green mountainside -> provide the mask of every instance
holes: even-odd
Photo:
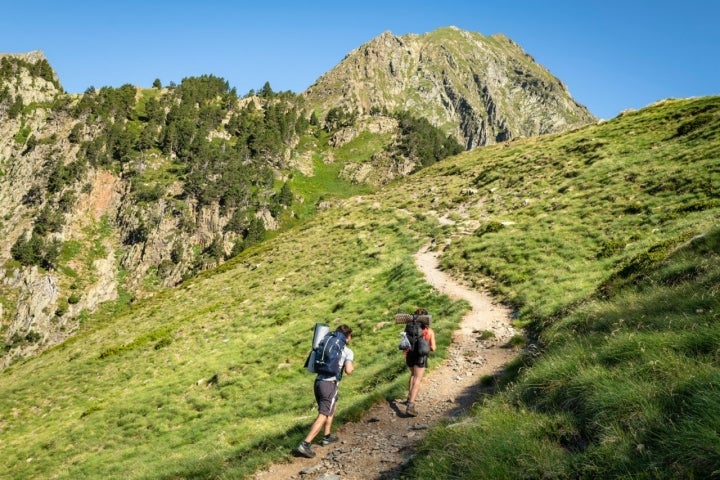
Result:
[[[441,358],[467,306],[432,291],[415,267],[412,255],[432,238],[443,248],[442,267],[476,285],[488,288],[517,311],[517,325],[527,331],[527,345],[497,383],[498,393],[483,399],[462,423],[432,430],[407,478],[710,478],[720,470],[719,416],[720,258],[720,96],[662,102],[608,121],[572,130],[478,148],[442,160],[382,188],[336,201],[306,220],[246,248],[226,262],[114,314],[92,316],[73,337],[33,358],[19,360],[0,372],[0,463],[13,479],[56,478],[244,478],[267,462],[287,456],[316,416],[304,364],[315,322],[348,323],[354,328],[353,349],[363,365],[343,387],[343,402],[336,422],[355,418],[375,402],[402,393],[407,379],[397,353],[393,314],[422,305],[433,313]]]
[[[597,120],[573,99],[562,83],[504,36],[488,37],[447,27],[429,34],[396,37],[387,32],[351,53],[306,92],[274,92],[269,83],[242,96],[222,78],[204,74],[164,86],[158,78],[149,89],[132,86],[89,88],[81,95],[68,95],[42,53],[0,54],[0,292],[0,369],[39,353],[74,336],[104,316],[112,317],[140,300],[176,286],[284,230],[298,226],[346,198],[374,191],[467,149],[540,134],[563,131]]]

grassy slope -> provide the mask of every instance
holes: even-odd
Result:
[[[539,337],[540,356],[528,354],[518,360],[506,390],[477,409],[465,424],[435,430],[426,442],[410,478],[708,478],[720,472],[720,421],[720,367],[718,349],[720,330],[720,97],[670,102],[562,136],[547,137],[468,154],[448,169],[459,173],[484,196],[473,216],[486,219],[473,233],[449,247],[443,264],[479,282],[481,273],[490,273],[497,279],[496,290],[519,307],[519,319]]]
[[[341,418],[351,416],[393,389],[401,389],[406,380],[398,377],[404,369],[396,347],[399,329],[392,323],[394,313],[425,305],[437,314],[439,330],[447,332],[460,319],[464,306],[434,294],[413,266],[412,254],[423,240],[406,228],[410,215],[358,198],[346,206],[321,214],[316,221],[279,236],[258,249],[247,252],[215,271],[135,306],[129,312],[96,327],[34,359],[19,363],[3,372],[0,388],[1,471],[13,473],[13,478],[146,478],[213,477],[220,473],[240,477],[271,456],[286,455],[316,415],[311,388],[312,376],[302,369],[315,322],[348,323],[353,327],[358,371],[344,386]],[[448,333],[440,340],[447,345]]]
[[[339,421],[354,416],[380,396],[400,393],[405,383],[396,347],[398,329],[392,325],[392,314],[425,305],[435,316],[442,351],[466,307],[432,292],[412,265],[412,255],[430,236],[450,243],[442,263],[479,284],[488,273],[496,277],[495,290],[519,308],[519,320],[540,336],[547,354],[502,394],[481,408],[468,426],[434,431],[425,448],[429,455],[419,463],[423,477],[447,478],[449,471],[480,475],[570,476],[576,470],[587,475],[609,468],[605,463],[614,453],[636,451],[655,444],[629,442],[633,434],[619,419],[640,419],[645,403],[626,403],[623,391],[638,398],[655,398],[652,381],[634,391],[624,378],[634,379],[643,361],[619,369],[626,357],[614,355],[602,328],[601,303],[587,303],[598,290],[615,294],[625,281],[667,256],[675,246],[718,223],[720,172],[718,168],[720,98],[667,103],[573,132],[484,148],[445,161],[379,193],[350,200],[185,285],[135,305],[133,309],[44,354],[0,372],[0,470],[18,478],[240,478],[261,463],[287,454],[315,416],[310,377],[302,368],[315,321],[348,323],[355,329],[354,344],[358,360],[357,374],[345,381]],[[685,392],[707,391],[717,367],[717,354],[691,359]],[[621,310],[627,345],[631,346],[639,324],[634,311]],[[719,306],[710,302],[699,315],[712,331]],[[473,454],[454,457],[439,453],[448,441]],[[604,378],[596,404],[574,399],[593,394]],[[605,353],[590,362],[587,341]],[[666,411],[657,413],[656,420],[678,415],[669,402]],[[452,226],[436,220],[443,214],[456,221]],[[664,371],[678,373],[679,367],[663,366]],[[692,467],[680,457],[678,469]]]
[[[485,272],[498,280],[500,292],[519,307],[526,318],[546,318],[585,298],[612,275],[667,241],[673,244],[705,231],[717,221],[713,214],[720,206],[718,176],[720,149],[717,98],[691,102],[670,103],[563,135],[542,137],[495,148],[478,154],[471,153],[455,167],[467,169],[463,175],[466,187],[478,189],[480,201],[468,207],[477,210],[471,215],[488,220],[474,234],[453,245],[444,262],[445,266],[460,270],[473,280]],[[488,233],[487,222],[512,222],[496,232]],[[678,136],[679,126],[698,122],[697,130]]]

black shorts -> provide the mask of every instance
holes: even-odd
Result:
[[[314,384],[314,392],[318,407],[318,412],[329,417],[334,415],[337,401],[338,391],[338,383],[335,381],[330,381],[316,380]]]
[[[428,355],[420,355],[416,353],[412,352],[408,352],[406,356],[406,365],[411,368],[416,366],[419,367],[426,368],[428,363]]]

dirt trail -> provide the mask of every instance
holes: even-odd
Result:
[[[417,402],[419,417],[406,417],[402,398],[377,404],[358,421],[344,424],[335,430],[341,441],[328,446],[312,445],[317,455],[312,459],[296,456],[288,464],[277,464],[253,475],[254,480],[285,480],[289,479],[310,480],[384,480],[395,479],[412,458],[416,447],[426,434],[427,429],[441,420],[459,417],[475,402],[482,388],[479,384],[480,377],[497,373],[515,355],[511,349],[501,348],[515,332],[511,327],[509,310],[495,303],[486,293],[472,290],[460,284],[439,269],[437,254],[425,247],[415,255],[415,263],[424,273],[429,284],[448,296],[467,300],[473,308],[463,319],[448,349],[448,357],[433,369],[431,356],[431,371],[425,376]],[[480,335],[482,331],[492,331],[495,336],[488,340],[481,340]]]

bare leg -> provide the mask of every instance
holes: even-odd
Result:
[[[331,432],[331,428],[334,417],[334,415],[326,417],[326,420],[324,424],[324,435],[326,436],[330,434]]]
[[[410,392],[412,391],[415,377],[414,378],[414,374],[413,367],[409,367],[409,375],[408,390],[408,394],[406,399],[406,403],[409,402],[410,396]]]
[[[412,369],[412,374],[410,380],[409,387],[409,393],[408,402],[412,404],[415,403],[420,387],[425,368],[423,367],[414,366]]]
[[[330,422],[329,425],[331,425],[333,417],[329,417],[323,414],[318,414],[318,416],[314,422],[308,434],[305,438],[305,442],[311,443],[315,436],[322,430],[324,426],[328,425],[327,421],[329,418]]]

